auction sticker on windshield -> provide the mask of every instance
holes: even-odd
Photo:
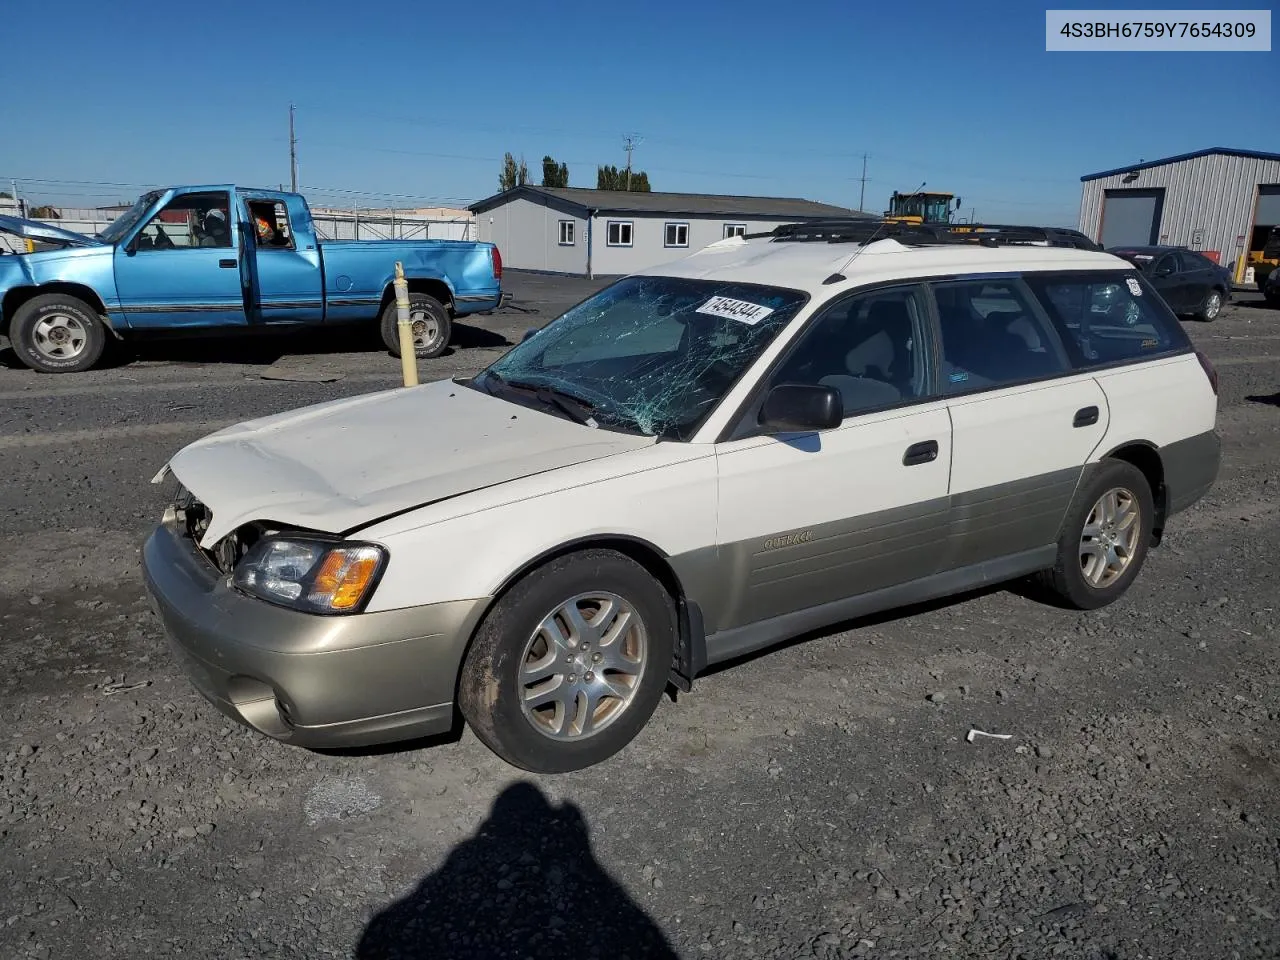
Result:
[[[715,296],[699,307],[695,312],[721,317],[738,320],[752,326],[759,322],[772,313],[774,308],[721,296]]]

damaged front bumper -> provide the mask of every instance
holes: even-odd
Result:
[[[486,605],[486,598],[348,616],[320,616],[292,611],[247,596],[232,587],[229,576],[220,573],[170,512],[143,546],[143,569],[155,611],[163,622],[177,656],[195,687],[227,716],[270,737],[304,747],[321,748],[361,746],[448,732],[453,727],[456,681],[466,642]]]

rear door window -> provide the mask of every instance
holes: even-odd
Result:
[[[1088,368],[1141,360],[1190,348],[1190,341],[1178,320],[1152,286],[1137,272],[1107,272],[1067,274],[1026,274],[1024,279],[1051,318],[1062,337],[1075,367]]]
[[[1070,365],[1048,322],[1034,304],[1034,296],[1017,278],[942,282],[932,285],[937,307],[942,350],[942,390],[948,395],[1033,381],[1070,372]]]

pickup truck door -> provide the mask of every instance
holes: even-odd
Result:
[[[242,194],[244,221],[251,229],[248,248],[252,254],[246,260],[251,323],[259,324],[319,323],[324,317],[323,278],[320,251],[307,207],[299,196],[246,193]]]
[[[230,188],[181,193],[173,197],[134,234],[114,250],[114,270],[117,293],[130,328],[245,325],[246,321],[240,250],[231,216]]]

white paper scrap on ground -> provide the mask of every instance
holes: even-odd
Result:
[[[970,729],[966,737],[967,742],[973,743],[975,736],[981,736],[1004,740],[1011,739],[1013,735],[1009,734],[1000,734],[990,733],[975,729]]]

